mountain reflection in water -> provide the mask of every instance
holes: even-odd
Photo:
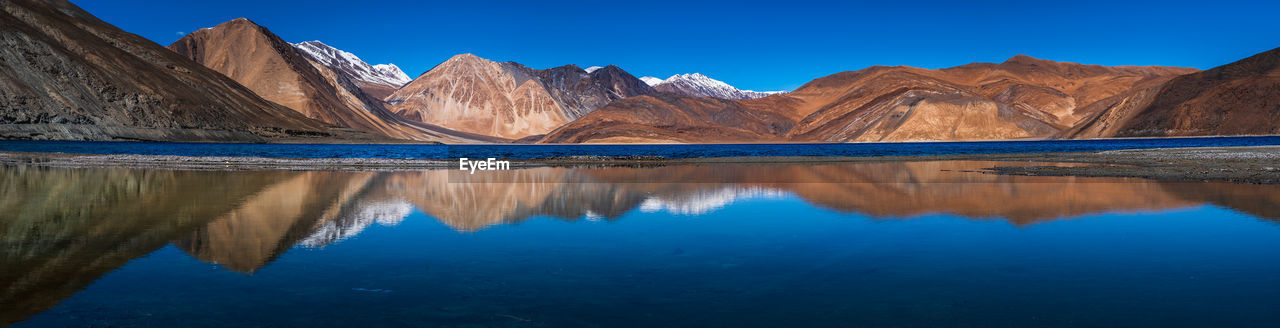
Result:
[[[743,199],[794,196],[824,208],[885,219],[906,218],[929,214],[947,214],[976,219],[1002,219],[1018,226],[1097,213],[1162,210],[1209,204],[1232,209],[1271,221],[1280,216],[1279,186],[1085,178],[1002,176],[972,172],[983,168],[1009,164],[976,162],[911,162],[836,165],[674,166],[650,168],[539,168],[469,174],[452,170],[401,172],[223,172],[117,169],[65,169],[0,166],[0,324],[13,323],[52,307],[108,272],[171,244],[192,256],[236,272],[253,273],[294,247],[321,247],[354,236],[372,224],[396,225],[415,209],[458,231],[470,231],[542,217],[570,220],[612,220],[634,211],[696,215],[711,212]]]

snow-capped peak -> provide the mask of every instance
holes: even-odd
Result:
[[[600,66],[591,66],[584,69],[587,73],[591,73],[602,68],[604,68]]]
[[[374,70],[384,76],[391,77],[397,83],[402,85],[411,81],[412,79],[397,66],[393,64],[377,64],[371,66]]]
[[[651,87],[659,84],[663,82],[665,80],[650,76],[639,77],[640,81],[641,80]]]
[[[748,90],[740,90],[726,83],[711,78],[699,73],[677,74],[663,80],[647,76],[640,79],[661,91],[672,92],[690,96],[719,98],[724,99],[746,99],[759,98],[779,93],[783,91],[774,91],[760,92]]]
[[[309,41],[295,44],[294,45],[297,49],[323,65],[346,72],[355,78],[363,82],[373,84],[379,84],[397,88],[411,81],[410,77],[393,64],[370,65],[351,53],[331,47],[319,41]]]
[[[718,90],[729,90],[736,91],[737,89],[728,84],[718,80],[713,79],[699,73],[693,73],[689,74],[680,74],[674,75],[664,80],[664,83],[684,83],[698,86],[704,88]]]

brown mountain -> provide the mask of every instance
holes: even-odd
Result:
[[[652,88],[613,65],[590,73],[572,65],[543,70],[535,70],[513,62],[498,63],[469,54],[455,56],[426,72],[387,98],[395,111],[406,118],[467,132],[514,139],[543,134],[596,109],[615,99],[652,92]]]
[[[255,141],[332,136],[335,132],[350,139],[360,136],[331,131],[328,127],[260,97],[238,83],[139,36],[125,32],[100,20],[66,1],[39,1],[15,0],[0,2],[0,100],[0,138],[38,139],[208,141]]]
[[[892,67],[878,66],[856,71],[838,73],[812,81],[792,92],[758,99],[717,102],[699,101],[677,96],[654,97],[614,103],[548,134],[541,142],[622,142],[633,141],[718,142],[818,141],[827,142],[933,140],[977,140],[1052,137],[1094,113],[1100,107],[1091,105],[1136,88],[1157,85],[1176,76],[1196,71],[1188,68],[1119,66],[1111,67],[1049,61],[1019,55],[999,64],[979,63],[938,70],[900,66]],[[784,116],[791,121],[773,119],[746,126],[738,117]],[[655,118],[660,111],[667,118]]]
[[[400,139],[465,142],[475,137],[456,133],[441,128],[406,120],[387,110],[382,102],[365,94],[347,73],[326,66],[314,60],[263,27],[243,17],[209,28],[205,28],[187,35],[168,47],[178,53],[228,76],[246,86],[262,97],[290,108],[309,117],[331,125],[374,133]]]
[[[1205,71],[1178,77],[1160,85],[1137,89],[1099,106],[1103,109],[1074,129],[1064,132],[1063,136],[1075,138],[1234,135],[1280,134],[1280,47],[1242,60]]]

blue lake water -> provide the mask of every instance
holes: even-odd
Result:
[[[127,154],[205,156],[243,156],[297,158],[383,158],[418,159],[487,158],[524,159],[579,155],[623,156],[631,155],[658,156],[669,158],[758,156],[897,156],[1094,151],[1151,148],[1280,145],[1280,136],[1255,137],[1156,138],[1150,139],[1062,140],[963,142],[818,144],[626,145],[402,145],[312,144],[177,143],[44,141],[0,141],[0,151],[99,154]]]
[[[374,172],[245,171],[237,172],[0,167],[0,323],[16,327],[133,326],[186,327],[733,327],[1117,327],[1268,327],[1280,322],[1280,186],[1064,177],[996,176],[971,171],[1004,164],[979,162],[923,162],[788,166],[673,166],[653,168],[537,168],[462,175],[454,171]],[[717,177],[689,184],[690,176]],[[778,179],[751,179],[764,173]]]

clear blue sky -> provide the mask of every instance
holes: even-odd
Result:
[[[1210,68],[1280,46],[1280,2],[1192,1],[1111,2],[967,1],[877,1],[872,3],[791,1],[716,1],[712,2],[620,1],[561,2],[536,0],[505,2],[463,1],[299,1],[265,0],[186,1],[72,0],[91,13],[126,30],[166,46],[187,32],[239,17],[248,17],[291,42],[318,40],[356,54],[372,64],[393,62],[414,77],[455,54],[468,53],[499,61],[516,61],[536,69],[571,64],[583,66],[614,64],[637,76],[650,75],[664,78],[676,73],[700,72],[747,90],[789,90],[817,77],[874,65],[906,65],[929,68],[949,67],[972,62],[999,62],[1018,53],[1040,58],[1103,65],[1166,65]]]

